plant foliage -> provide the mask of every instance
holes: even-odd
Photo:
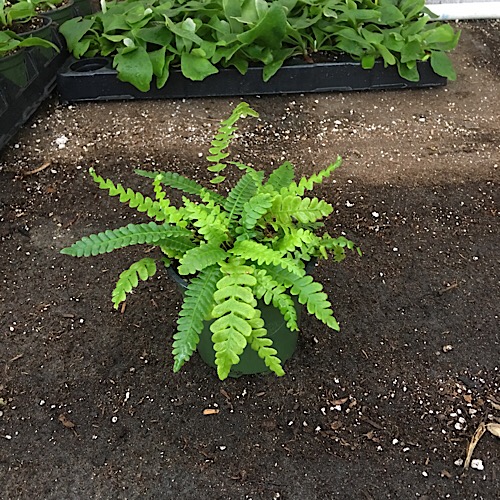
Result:
[[[400,76],[413,81],[419,80],[417,61],[430,61],[435,73],[454,80],[455,74],[446,52],[452,50],[458,42],[459,36],[449,25],[432,21],[432,14],[425,6],[425,0],[213,0],[123,0],[106,2],[102,0],[102,12],[83,18],[75,18],[64,23],[60,28],[74,57],[111,56],[120,80],[132,83],[141,91],[148,91],[154,78],[159,89],[166,84],[172,67],[180,67],[184,76],[192,80],[202,80],[223,68],[233,66],[244,75],[251,63],[263,64],[263,80],[268,81],[289,58],[299,56],[309,62],[318,51],[344,53],[361,62],[364,69],[371,69],[377,59],[383,59],[385,66],[397,66]],[[226,153],[214,152],[212,156],[216,169]],[[215,150],[227,143],[228,136],[217,137]]]
[[[131,245],[142,244],[160,247],[167,268],[174,258],[178,272],[188,283],[179,315],[173,345],[174,371],[179,371],[195,350],[205,321],[209,319],[219,378],[225,379],[247,346],[255,350],[269,368],[279,376],[284,373],[278,353],[273,347],[259,309],[259,300],[280,310],[289,329],[298,331],[296,300],[307,308],[308,312],[334,330],[340,329],[323,286],[307,274],[306,264],[313,259],[327,258],[332,252],[337,263],[344,259],[346,249],[358,249],[345,237],[333,238],[327,233],[317,233],[334,209],[326,201],[301,195],[326,179],[340,166],[340,159],[310,177],[294,182],[294,166],[286,161],[265,179],[264,173],[239,163],[227,162],[227,149],[236,130],[236,122],[244,116],[259,116],[244,101],[234,109],[229,119],[223,121],[212,142],[208,157],[208,172],[220,183],[220,172],[229,166],[242,170],[241,179],[230,189],[217,192],[175,173],[136,171],[139,175],[153,180],[154,199],[105,179],[90,170],[90,174],[99,187],[152,219],[149,223],[131,224],[84,237],[60,252],[77,257],[98,255]],[[153,258],[142,258],[121,274],[111,297],[116,308],[140,281],[156,274]],[[166,196],[165,187],[185,191],[180,206],[174,207]]]

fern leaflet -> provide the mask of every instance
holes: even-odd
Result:
[[[260,218],[262,218],[271,207],[273,202],[271,194],[265,193],[260,193],[249,199],[243,206],[241,213],[241,217],[240,224],[248,231],[252,230],[256,225]]]
[[[212,311],[212,317],[217,318],[211,325],[212,337],[216,354],[215,361],[219,378],[223,380],[228,376],[232,366],[239,362],[239,357],[245,348],[253,329],[249,323],[257,314],[257,302],[250,287],[256,283],[256,279],[252,274],[253,269],[248,266],[241,265],[240,259],[231,259],[230,262],[220,264],[223,276],[217,283],[217,291],[213,294],[216,304]]]
[[[199,271],[220,261],[224,261],[227,256],[226,252],[217,245],[209,244],[201,244],[201,245],[193,248],[185,253],[179,261],[181,265],[178,268],[179,274],[183,275],[194,274]]]
[[[89,168],[89,172],[93,179],[99,186],[102,190],[107,190],[110,196],[119,196],[120,202],[127,203],[131,208],[135,208],[142,213],[146,212],[148,216],[157,220],[158,221],[164,221],[166,218],[161,205],[158,201],[154,201],[150,198],[145,196],[138,192],[134,192],[131,188],[126,189],[120,184],[115,185],[110,179],[105,179],[97,174],[93,168]]]
[[[138,175],[156,180],[167,186],[177,189],[186,193],[201,196],[208,196],[217,202],[221,203],[225,198],[214,191],[206,188],[191,179],[188,178],[174,172],[169,172],[165,171],[159,172],[153,172],[137,169],[135,171]]]
[[[208,205],[198,204],[192,202],[186,198],[183,198],[185,214],[186,218],[190,220],[192,224],[204,238],[207,242],[213,245],[218,246],[229,238],[228,234],[229,224],[229,219],[227,214],[221,210],[220,206],[209,203]]]
[[[317,198],[302,198],[296,195],[286,195],[280,194],[275,197],[271,213],[279,224],[285,227],[290,225],[291,220],[294,219],[304,224],[316,221],[331,214],[334,208],[328,203]],[[268,222],[273,225],[272,219]]]
[[[138,244],[149,244],[161,242],[167,246],[171,244],[185,252],[194,246],[189,237],[191,233],[185,229],[165,224],[161,225],[151,222],[147,224],[129,224],[124,227],[99,233],[84,237],[70,246],[61,250],[61,253],[77,257],[85,257],[108,253],[114,250],[128,246]]]
[[[189,360],[199,341],[199,336],[203,328],[203,322],[208,317],[213,306],[213,294],[216,290],[216,286],[221,274],[218,266],[214,265],[206,268],[201,271],[199,275],[190,280],[189,284],[184,294],[184,299],[177,322],[177,331],[173,337],[174,372],[178,372],[187,360]]]
[[[224,204],[225,209],[229,214],[230,220],[242,214],[244,205],[252,198],[261,184],[263,176],[263,172],[250,172],[245,174],[231,190]]]
[[[275,170],[271,173],[267,181],[263,186],[268,189],[272,187],[272,190],[279,192],[283,188],[289,186],[293,182],[294,174],[294,166],[290,162],[286,161]]]
[[[243,257],[244,259],[256,262],[260,265],[265,264],[273,264],[277,266],[281,266],[298,277],[304,276],[305,272],[304,268],[297,262],[284,256],[283,252],[276,251],[262,244],[252,240],[236,241],[230,252],[237,256]]]
[[[221,162],[230,155],[225,150],[227,149],[231,142],[237,129],[235,123],[241,118],[248,116],[258,117],[258,113],[253,110],[246,102],[241,102],[233,111],[229,118],[223,121],[222,121],[217,133],[212,141],[209,150],[210,155],[205,158],[214,165],[208,167],[208,170],[215,173],[218,173],[224,170],[227,165]],[[216,183],[222,182],[226,177],[219,175],[210,182]]]
[[[337,331],[341,330],[333,314],[327,294],[323,292],[323,288],[321,284],[313,280],[312,276],[308,275],[299,277],[285,269],[274,266],[267,265],[263,267],[269,275],[276,281],[283,284],[289,289],[292,294],[298,296],[299,303],[306,305],[309,313],[314,315],[329,327]]]
[[[126,294],[131,292],[133,288],[137,287],[140,279],[144,281],[153,276],[156,272],[156,264],[153,258],[145,258],[133,264],[126,270],[121,273],[112,294],[112,300],[115,309],[118,309],[119,303],[126,301]]]
[[[284,318],[289,329],[293,331],[298,330],[297,317],[297,313],[294,301],[286,292],[286,288],[275,281],[267,273],[265,269],[259,269],[254,274],[257,280],[257,284],[254,288],[254,292],[256,297],[263,300],[267,305],[271,304],[280,311]]]
[[[335,170],[341,166],[342,160],[340,156],[338,156],[335,162],[324,169],[308,178],[304,177],[300,180],[298,186],[294,181],[288,186],[290,187],[285,187],[286,191],[291,194],[296,194],[300,196],[304,195],[305,190],[312,190],[315,184],[321,184],[325,178],[328,178]]]
[[[266,366],[278,376],[283,376],[285,373],[282,366],[281,361],[277,356],[277,351],[272,347],[273,343],[271,339],[266,336],[267,332],[264,327],[264,323],[260,316],[260,311],[258,311],[259,316],[251,320],[250,323],[252,327],[252,332],[248,341],[252,349],[256,351],[261,359],[263,359]]]

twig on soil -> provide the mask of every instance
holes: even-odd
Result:
[[[458,283],[456,282],[450,284],[444,288],[438,291],[438,295],[442,295],[447,292],[456,288],[458,288]]]
[[[25,172],[21,174],[23,178],[24,177],[29,176],[40,172],[46,169],[47,168],[51,165],[51,161],[47,161],[49,162],[46,162],[39,167],[33,170]]]
[[[464,470],[467,470],[469,468],[473,453],[478,443],[485,432],[486,428],[484,422],[481,422],[473,435],[468,447],[466,459],[464,465]]]
[[[379,430],[385,430],[383,426],[377,423],[369,418],[365,416],[362,416],[359,418],[369,424],[375,428]]]
[[[14,357],[6,362],[5,363],[4,372],[6,381],[7,379],[8,381],[8,373],[10,365],[11,364],[17,360],[23,357],[23,354],[19,354]]]

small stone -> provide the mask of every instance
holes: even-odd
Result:
[[[485,470],[484,469],[484,465],[481,459],[473,459],[471,462],[471,468],[481,471]]]
[[[113,416],[111,419],[112,424],[113,423],[116,423],[118,421],[118,417],[117,416]]]
[[[458,459],[454,461],[454,465],[458,466],[458,467],[462,466],[464,462],[463,459]]]

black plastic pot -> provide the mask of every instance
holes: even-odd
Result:
[[[79,15],[77,11],[73,0],[69,0],[66,4],[57,8],[43,13],[43,16],[51,19],[54,26],[58,26],[66,21],[71,19]]]
[[[385,89],[397,89],[427,87],[446,85],[447,79],[436,75],[427,61],[419,63],[420,82],[410,82],[400,77],[395,67],[384,68],[382,61],[377,61],[374,68],[370,70],[364,70],[359,62],[348,59],[331,62],[310,64],[298,59],[291,60],[284,66],[267,82],[262,81],[262,67],[250,67],[245,75],[241,75],[235,68],[222,69],[216,74],[208,77],[202,81],[192,81],[184,77],[179,69],[173,69],[165,86],[161,89],[156,89],[153,84],[149,92],[141,92],[129,83],[119,81],[110,59],[101,57],[78,59],[69,59],[58,75],[58,89],[62,102],[108,100],[176,98],[255,95]]]
[[[67,53],[63,50],[59,54],[52,48],[33,47],[22,49],[11,55],[0,58],[0,149],[4,147],[9,141],[49,95],[55,87],[57,71],[67,58]],[[60,44],[57,34],[52,27],[52,21],[46,18],[43,26],[37,30],[22,36],[38,36],[49,40],[58,45]]]
[[[298,332],[289,330],[282,315],[275,307],[266,304],[260,300],[257,305],[260,310],[268,333],[267,335],[273,342],[273,347],[277,350],[279,359],[284,363],[292,356],[296,349],[298,337]],[[235,378],[245,375],[270,373],[269,369],[255,351],[248,344],[240,356],[239,364],[233,366],[229,374],[230,377]],[[211,321],[206,321],[203,330],[200,335],[200,339],[197,348],[198,353],[205,363],[216,369],[215,358],[215,352],[213,348],[212,335],[210,329]],[[171,266],[168,270],[169,275],[177,284],[183,294],[189,284],[181,277],[176,272]],[[295,301],[298,314],[298,319],[300,319],[301,306]]]
[[[2,87],[2,97],[5,97],[7,102],[16,95],[17,92],[28,84],[30,80],[35,74],[34,68],[31,63],[31,59],[27,50],[20,49],[15,52],[14,53],[0,58],[0,77],[10,82]]]
[[[76,12],[77,16],[84,16],[92,14],[94,10],[92,6],[92,2],[89,0],[74,0],[74,5]]]

